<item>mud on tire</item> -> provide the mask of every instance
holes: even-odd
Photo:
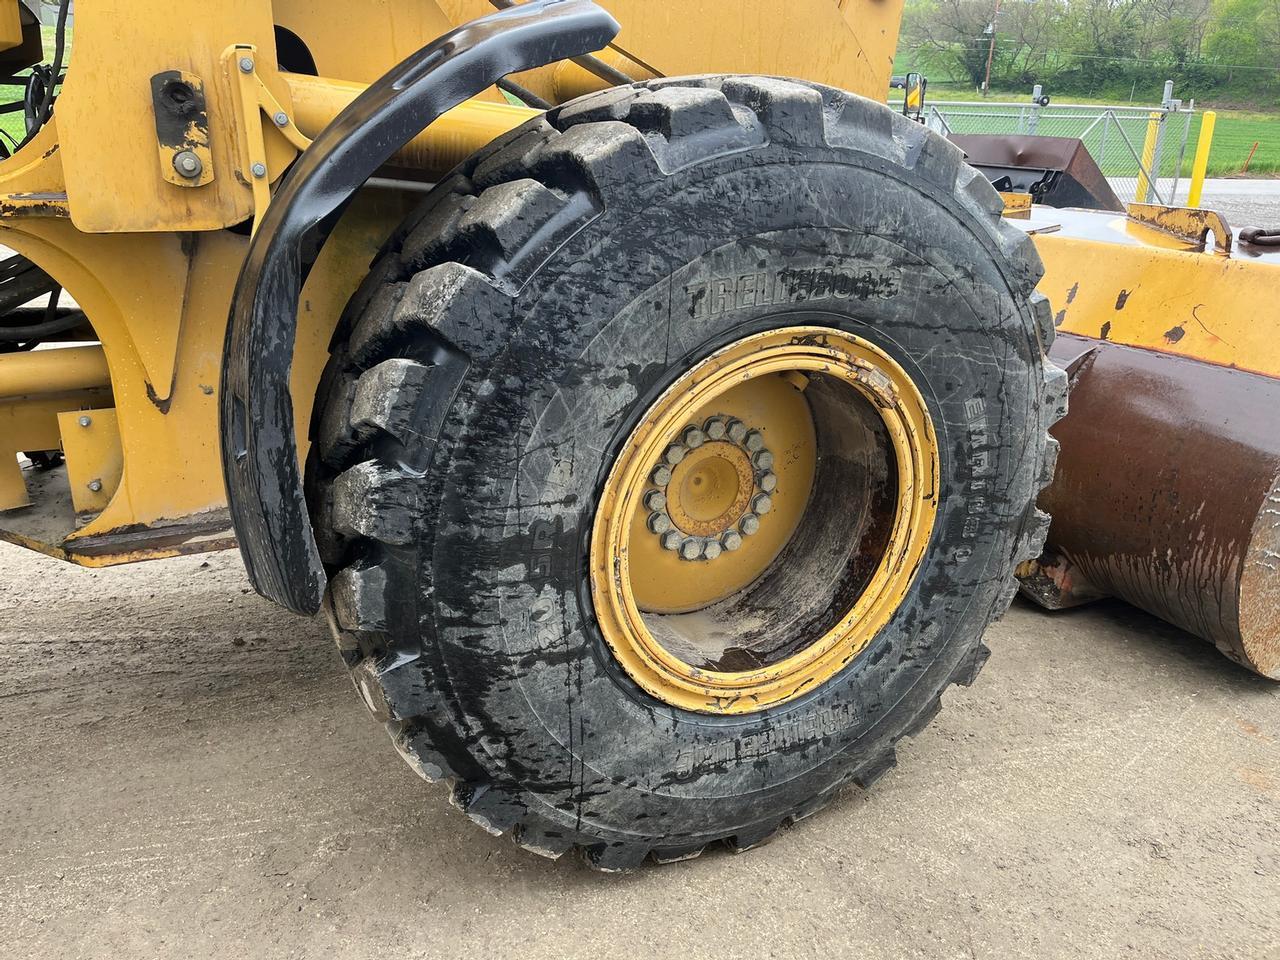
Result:
[[[454,802],[484,828],[553,858],[576,847],[602,870],[694,856],[714,840],[745,850],[820,807],[845,782],[867,786],[894,765],[894,743],[928,724],[949,684],[972,682],[987,656],[981,633],[1012,601],[1015,564],[1038,555],[1048,524],[1033,499],[1051,476],[1056,447],[1045,431],[1065,410],[1065,378],[1044,358],[1053,330],[1047,303],[1033,291],[1042,269],[1028,237],[1000,219],[1001,200],[947,141],[869,101],[814,84],[749,77],[704,77],[615,88],[560,107],[490,144],[441,183],[380,254],[337,330],[312,425],[307,495],[330,580],[326,604],[339,646],[368,708],[385,724],[399,752],[427,780],[449,780]],[[929,547],[907,598],[868,649],[822,687],[775,708],[731,717],[681,711],[645,695],[617,666],[599,633],[586,583],[588,542],[596,500],[615,452],[652,399],[694,362],[748,334],[799,321],[833,326],[869,340],[908,370],[926,398],[941,447],[940,503]],[[763,304],[752,293],[758,277],[783,295]]]

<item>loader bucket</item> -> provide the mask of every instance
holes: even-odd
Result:
[[[1124,208],[1082,141],[1076,138],[1017,135],[951,134],[949,139],[966,153],[967,161],[990,179],[998,191],[1030,194],[1035,202],[1055,207],[1078,207],[1123,212]]]
[[[1227,657],[1263,675],[1280,680],[1280,435],[1275,414],[1280,408],[1280,379],[1193,359],[1059,332],[1050,356],[1067,369],[1071,382],[1069,414],[1051,431],[1062,445],[1055,478],[1039,502],[1053,517],[1049,543],[1040,560],[1021,569],[1023,595],[1052,610],[1112,595],[1214,643]]]

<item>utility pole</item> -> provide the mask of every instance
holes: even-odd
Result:
[[[984,81],[982,89],[984,97],[989,95],[989,84],[992,66],[998,18],[1001,6],[1001,0],[995,0],[995,6],[993,16],[990,27],[990,40]]]

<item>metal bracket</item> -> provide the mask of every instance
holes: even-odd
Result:
[[[1209,233],[1213,234],[1217,253],[1228,256],[1232,250],[1233,231],[1223,216],[1216,211],[1185,207],[1173,207],[1156,204],[1132,203],[1126,206],[1127,218],[1191,243],[1205,247]]]
[[[192,188],[206,185],[215,179],[210,139],[207,105],[203,80],[196,75],[178,70],[168,70],[155,75],[150,79],[162,178],[175,186]]]
[[[271,201],[270,184],[273,178],[266,143],[264,116],[270,120],[270,127],[282,134],[300,154],[313,143],[299,131],[291,115],[263,82],[258,71],[258,51],[254,45],[235,45],[224,51],[221,59],[232,88],[237,106],[244,162],[240,173],[241,179],[251,187],[254,201],[254,217],[253,230],[256,231]]]

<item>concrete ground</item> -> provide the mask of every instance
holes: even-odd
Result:
[[[87,572],[0,543],[0,957],[205,958],[627,957],[1090,958],[1280,958],[1280,687],[1238,669],[1211,648],[1118,603],[1052,616],[1019,604],[991,632],[992,660],[973,689],[951,691],[939,720],[901,750],[901,765],[867,794],[854,790],[766,847],[737,858],[717,849],[696,860],[619,877],[594,874],[574,861],[546,862],[478,829],[408,770],[357,701],[321,623],[293,618],[251,593],[234,553]]]

